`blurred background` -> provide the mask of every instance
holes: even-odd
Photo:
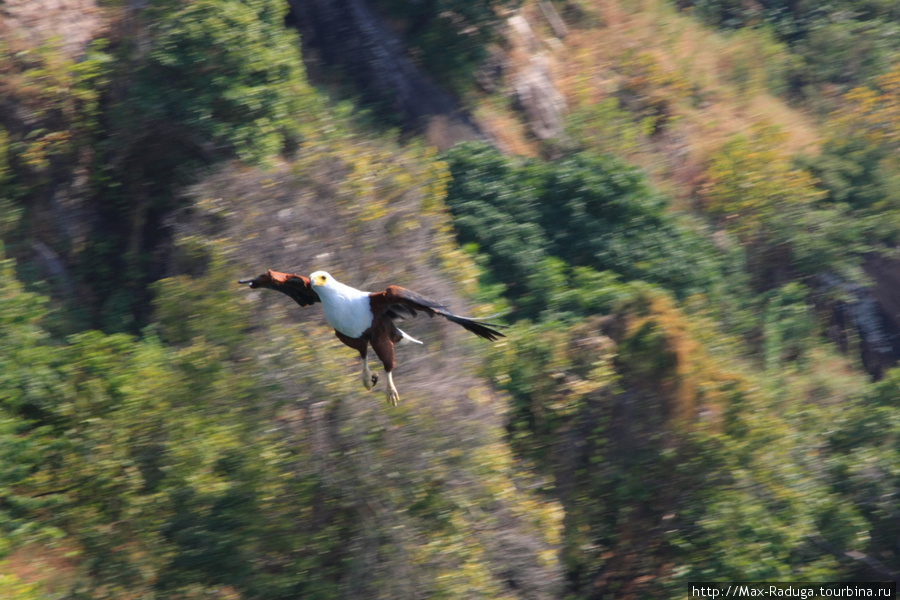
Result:
[[[0,13],[0,600],[133,598],[310,599],[354,598],[625,599],[685,597],[688,581],[897,581],[900,576],[900,154],[900,5],[892,0],[4,0]],[[406,286],[474,317],[501,314],[508,338],[490,345],[443,321],[420,318],[403,327],[426,345],[398,348],[398,409],[359,386],[358,357],[338,342],[317,306],[301,309],[284,296],[236,285],[270,268],[306,275],[321,268],[359,289]]]

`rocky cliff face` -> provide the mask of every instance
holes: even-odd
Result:
[[[524,116],[533,136],[540,140],[556,138],[563,134],[563,116],[566,106],[565,99],[555,86],[551,65],[553,56],[546,50],[524,15],[518,14],[508,20],[509,29],[508,40],[512,48],[512,53],[520,57],[512,81],[512,85],[516,106]],[[554,19],[548,19],[551,24],[560,18],[553,11]],[[562,44],[559,39],[553,38],[556,45]],[[560,24],[556,28],[565,27]]]
[[[71,300],[76,286],[71,270],[70,248],[85,242],[91,225],[84,203],[86,175],[54,156],[40,173],[41,184],[34,183],[33,192],[25,202],[29,213],[27,229],[7,248],[10,254],[36,267],[41,278],[55,283],[52,290]],[[0,0],[0,38],[5,52],[15,56],[48,45],[77,61],[91,40],[102,36],[109,18],[94,0]],[[10,85],[0,86],[0,133],[5,131],[12,140],[32,140],[37,136],[60,140],[66,136],[53,133],[58,124],[54,122],[54,111],[46,106],[56,100],[47,95],[43,97],[26,84],[21,90],[16,88],[20,74],[6,71]]]
[[[437,133],[430,141],[443,150],[462,140],[484,139],[484,135],[476,123],[453,99],[449,94],[437,85],[406,56],[401,41],[378,14],[363,0],[289,0],[292,21],[299,27],[305,50],[314,49],[328,65],[344,69],[367,101],[387,106],[402,119],[406,127],[427,133]],[[438,127],[432,132],[432,121]]]
[[[28,47],[35,47],[47,41],[57,41],[69,55],[78,55],[91,39],[95,37],[104,25],[103,13],[94,0],[4,0],[0,5],[0,36],[6,41]]]
[[[869,344],[872,348],[867,354],[864,347],[863,357],[867,368],[874,376],[879,377],[883,371],[894,366],[900,358],[900,260],[874,255],[868,258],[864,265],[865,272],[872,278],[874,285],[868,292],[867,297],[870,303],[874,305],[870,319],[873,323],[873,328],[877,333]]]
[[[880,256],[870,256],[862,266],[873,283],[869,286],[843,281],[834,276],[823,276],[821,280],[827,290],[839,290],[848,300],[836,303],[832,308],[832,322],[828,330],[828,337],[845,353],[851,352],[858,353],[864,368],[874,379],[880,379],[885,371],[895,366],[900,358],[900,261],[888,259]]]

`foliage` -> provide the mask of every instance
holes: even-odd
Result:
[[[747,248],[750,272],[759,286],[764,287],[784,282],[798,275],[809,276],[827,269],[838,269],[849,274],[856,258],[850,253],[857,235],[842,216],[844,212],[839,205],[825,206],[818,203],[823,195],[808,171],[796,167],[789,156],[779,148],[780,133],[771,129],[760,128],[750,137],[735,137],[713,156],[707,169],[702,193],[705,209],[718,218],[722,227],[734,233]]]
[[[19,577],[11,573],[6,563],[0,561],[0,568],[2,568],[2,574],[0,574],[0,599],[5,600],[36,600],[44,597],[40,593],[37,585],[23,582]]]
[[[782,134],[763,126],[698,154],[708,159],[702,176],[691,161],[678,174],[700,211],[678,213],[640,170],[613,156],[571,151],[551,160],[512,158],[478,143],[460,146],[438,158],[432,150],[360,132],[351,105],[329,106],[305,82],[294,38],[282,29],[282,5],[274,0],[155,0],[75,61],[50,46],[0,56],[9,111],[0,116],[0,231],[23,258],[34,240],[52,239],[78,309],[32,292],[34,265],[0,261],[0,594],[5,597],[436,598],[677,597],[688,580],[869,580],[900,571],[896,540],[898,370],[873,383],[825,343],[821,279],[853,275],[859,254],[897,241],[897,71],[866,81],[893,57],[897,11],[891,2],[815,3],[693,1],[696,13],[728,26],[767,23],[729,37],[735,48],[717,57],[740,98],[784,86],[867,83],[839,98],[821,154],[799,162],[784,149]],[[236,287],[233,281],[266,266],[301,271],[324,261],[347,282],[401,283],[465,309],[461,296],[480,300],[466,314],[487,314],[509,306],[508,339],[479,352],[448,328],[409,323],[429,345],[412,349],[398,376],[405,403],[392,412],[358,389],[357,365],[313,310],[300,312],[285,298]],[[569,118],[574,147],[599,147],[631,156],[682,150],[689,108],[699,113],[716,95],[656,52],[627,50],[614,65],[618,97],[599,99],[588,78],[578,83],[587,105]],[[385,2],[377,4],[407,36],[411,54],[451,84],[467,74],[511,2]],[[638,22],[638,8],[604,10],[610,35],[620,19]],[[47,232],[78,214],[71,238]],[[794,62],[777,40],[787,40],[806,63]],[[23,568],[33,556],[45,569]]]
[[[883,572],[895,571],[900,565],[900,555],[892,542],[900,528],[896,510],[888,499],[897,493],[897,469],[899,457],[897,451],[898,424],[895,410],[900,400],[900,370],[896,369],[887,372],[883,380],[872,386],[843,408],[826,441],[831,451],[827,465],[830,482],[835,492],[843,495],[854,510],[867,520],[871,538],[869,555]],[[855,569],[864,570],[864,564],[855,564]]]
[[[567,516],[563,553],[575,597],[591,597],[592,589],[622,586],[647,597],[673,597],[689,581],[719,573],[735,580],[813,580],[833,578],[841,571],[841,552],[874,552],[878,528],[863,509],[846,503],[847,488],[837,489],[824,465],[833,460],[823,448],[830,435],[825,425],[847,406],[835,397],[858,391],[860,383],[826,376],[804,390],[764,384],[743,368],[735,354],[741,344],[722,345],[722,335],[701,319],[687,317],[661,290],[637,286],[614,310],[612,316],[569,325],[550,321],[534,327],[520,322],[513,330],[512,343],[487,363],[487,374],[512,397],[509,429],[511,446],[554,483],[547,488],[562,500]],[[891,398],[897,381],[881,386]],[[811,393],[824,401],[810,406]],[[861,444],[869,430],[852,439]],[[842,423],[858,422],[858,417],[848,416]],[[871,441],[891,445],[887,437]],[[882,422],[877,415],[866,423]]]
[[[664,199],[648,185],[642,172],[610,156],[594,157],[589,154],[579,153],[549,166],[535,166],[541,192],[541,224],[551,240],[550,252],[574,265],[614,271],[627,279],[639,279],[661,284],[677,293],[686,295],[698,291],[718,278],[721,266],[709,258],[713,253],[707,241],[697,234],[683,221],[667,213]]]
[[[306,85],[296,37],[283,27],[281,5],[275,0],[235,0],[224,3],[200,0],[189,2],[152,2],[133,22],[134,27],[116,28],[111,42],[96,40],[77,61],[64,55],[62,48],[50,43],[18,52],[4,44],[0,50],[0,66],[7,75],[1,85],[11,108],[0,118],[5,126],[0,153],[8,157],[11,176],[2,184],[3,230],[19,227],[13,235],[27,236],[39,229],[52,260],[58,293],[77,306],[64,333],[90,326],[136,334],[149,320],[147,285],[164,274],[159,254],[170,240],[163,222],[170,212],[183,203],[179,189],[197,178],[201,169],[220,160],[237,158],[252,163],[295,152],[312,125],[319,95]],[[63,241],[46,230],[64,222],[68,239]],[[28,251],[11,244],[19,258],[29,258]],[[6,222],[19,211],[24,218]]]
[[[22,204],[31,204],[33,210],[45,210],[49,199],[60,187],[65,189],[64,193],[85,194],[84,174],[93,166],[102,134],[101,115],[101,90],[109,78],[110,62],[105,40],[96,40],[86,50],[81,60],[75,61],[65,56],[57,46],[47,44],[34,49],[15,50],[5,43],[0,43],[0,69],[4,74],[0,83],[0,93],[8,100],[7,109],[0,117],[0,231],[4,238],[17,230],[24,212]],[[29,115],[27,119],[15,118],[23,114]]]
[[[506,157],[485,145],[459,145],[443,158],[448,164],[452,179],[448,188],[448,205],[454,213],[454,225],[461,243],[474,243],[489,255],[491,271],[511,288],[509,294],[514,297],[522,295],[525,282],[546,254],[549,240],[540,226],[540,201],[535,184],[531,183],[516,166],[514,160]]]
[[[447,202],[454,214],[454,222],[461,243],[475,243],[487,256],[492,276],[506,284],[505,296],[517,303],[520,317],[533,318],[546,308],[550,299],[546,282],[555,281],[555,286],[567,285],[569,265],[579,269],[578,278],[590,289],[591,272],[609,271],[626,279],[641,279],[661,284],[684,295],[700,291],[724,276],[709,242],[697,234],[687,222],[666,213],[664,200],[648,186],[640,171],[610,156],[597,157],[581,152],[550,164],[506,158],[484,145],[461,144],[444,155],[453,178],[449,186]]]
[[[0,239],[6,236],[15,226],[21,214],[21,210],[16,208],[10,198],[11,194],[9,183],[11,175],[8,169],[9,139],[7,132],[0,126],[0,212],[3,216],[0,219]]]
[[[850,0],[849,2],[837,0],[827,0],[823,2],[774,0],[764,0],[754,5],[747,5],[734,0],[679,0],[679,5],[684,8],[689,7],[699,16],[717,25],[729,27],[740,27],[756,24],[762,21],[772,21],[778,23],[787,33],[792,31],[796,35],[808,31],[811,23],[832,16],[842,10],[846,13],[844,18],[855,18],[863,20],[879,19],[892,20],[900,18],[900,12],[892,2],[881,0]]]
[[[900,14],[892,22],[880,19],[820,21],[813,24],[804,40],[797,45],[797,50],[805,60],[809,79],[818,84],[830,83],[846,86],[861,84],[883,73],[889,68],[892,57],[899,48],[895,38],[900,31]]]
[[[615,148],[619,156],[628,156],[636,151],[640,146],[641,142],[653,133],[655,122],[653,118],[645,117],[635,121],[633,114],[619,107],[619,101],[614,98],[607,98],[599,102],[590,102],[585,106],[571,111],[566,117],[566,134],[577,142],[581,147],[604,148]]]
[[[900,65],[887,73],[873,80],[871,85],[857,87],[849,91],[844,98],[844,108],[839,112],[834,125],[845,134],[854,131],[870,145],[879,148],[896,149],[900,144],[900,137],[895,130],[894,125],[900,115]]]
[[[900,112],[900,67],[896,67],[873,81],[871,85],[854,88],[844,95],[841,109],[835,112],[829,124],[829,133],[820,155],[806,160],[808,167],[819,179],[829,201],[837,205],[846,205],[852,212],[855,221],[860,223],[862,232],[874,243],[895,243],[898,238],[897,218],[900,214],[900,199],[897,195],[896,184],[900,168],[895,157],[900,141],[895,131]]]
[[[303,117],[305,97],[310,95],[304,81],[297,40],[281,26],[279,11],[272,0],[230,0],[223,2],[197,0],[167,14],[154,25],[152,48],[140,67],[126,108],[135,125],[153,130],[160,136],[173,138],[190,147],[200,147],[206,152],[233,154],[250,161],[263,159],[299,142],[300,128],[297,121]]]
[[[553,573],[558,513],[552,505],[512,491],[516,467],[494,433],[479,424],[462,424],[481,451],[461,453],[457,440],[434,434],[448,419],[439,409],[399,415],[404,429],[433,431],[412,455],[405,436],[392,436],[377,403],[356,406],[355,378],[332,378],[331,371],[340,369],[337,348],[314,350],[325,331],[296,332],[290,341],[264,334],[248,353],[249,302],[215,301],[228,272],[215,257],[205,278],[162,281],[159,287],[160,337],[135,338],[87,331],[54,345],[40,326],[45,304],[15,282],[10,260],[3,263],[0,303],[3,392],[0,397],[3,467],[0,471],[0,540],[38,548],[61,543],[78,550],[80,568],[70,574],[49,570],[41,575],[74,594],[155,594],[172,598],[197,593],[250,598],[331,598],[365,595],[388,598],[403,590],[417,596],[489,594],[497,598],[505,585],[490,566],[506,560],[498,543],[512,528],[547,545],[543,556],[520,554],[506,575],[534,590],[553,585],[552,579],[530,581],[538,573]],[[375,585],[380,572],[367,560],[373,551],[381,568],[402,569],[408,576]],[[449,480],[466,483],[458,488],[446,485]],[[486,528],[485,515],[498,525]]]
[[[733,0],[678,0],[680,8],[688,8],[707,23],[726,28],[766,28],[772,31],[782,40],[790,44],[794,53],[801,59],[801,64],[792,67],[793,93],[815,98],[819,86],[831,84],[846,86],[858,85],[884,72],[890,65],[891,58],[898,50],[897,33],[900,26],[900,13],[893,2],[864,0],[816,2],[803,1],[767,0],[750,4]]]
[[[625,54],[618,67],[623,76],[618,95],[620,102],[624,106],[648,128],[650,133],[658,133],[672,126],[676,113],[673,105],[689,96],[691,88],[685,77],[680,73],[665,69],[650,52],[630,52]]]

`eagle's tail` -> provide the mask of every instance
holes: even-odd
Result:
[[[490,341],[494,341],[507,336],[493,328],[498,327],[503,327],[503,325],[483,322],[483,321],[457,315],[445,310],[438,313],[446,318],[478,336]]]

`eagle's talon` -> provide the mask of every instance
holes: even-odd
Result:
[[[392,379],[392,373],[387,371],[387,385],[386,394],[388,403],[393,407],[396,407],[399,403],[400,398]]]
[[[364,373],[362,377],[362,381],[363,385],[366,390],[370,390],[374,387],[375,383],[375,377],[368,374],[369,373]]]
[[[393,407],[397,407],[400,401],[399,394],[394,390],[389,389],[386,394],[387,398],[387,402]]]

